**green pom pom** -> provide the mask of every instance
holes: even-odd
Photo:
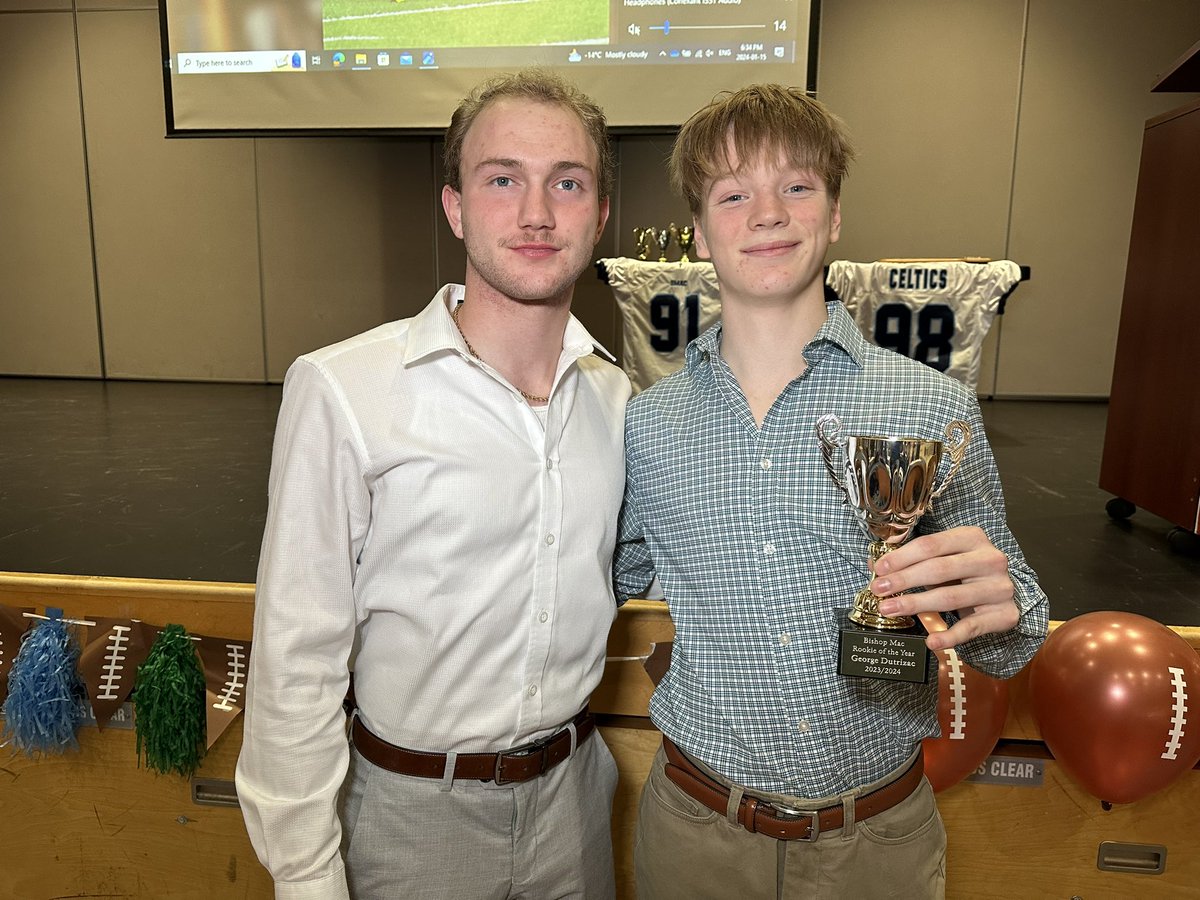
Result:
[[[139,666],[132,698],[134,706],[137,748],[139,768],[144,758],[147,767],[161,773],[175,772],[186,777],[194,774],[205,751],[205,679],[193,642],[182,625],[167,625],[152,647],[144,663]]]

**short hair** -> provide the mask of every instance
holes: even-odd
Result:
[[[457,107],[446,130],[443,157],[444,179],[456,191],[461,191],[461,156],[465,136],[479,114],[493,101],[505,98],[517,98],[558,105],[571,111],[577,116],[596,148],[598,161],[597,172],[599,199],[610,197],[614,179],[614,154],[608,137],[606,117],[602,109],[577,87],[546,70],[533,68],[492,77],[476,87]]]
[[[714,180],[733,170],[728,156],[731,146],[740,166],[767,160],[774,162],[774,154],[781,154],[795,166],[815,171],[822,178],[832,200],[837,200],[854,151],[844,122],[818,101],[807,96],[801,89],[774,84],[759,84],[720,94],[707,106],[698,111],[681,127],[673,147],[669,166],[672,185],[686,200],[693,215],[699,214],[705,193]]]

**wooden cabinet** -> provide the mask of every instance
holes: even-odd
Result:
[[[205,804],[187,779],[139,769],[133,730],[81,728],[78,751],[34,758],[5,750],[0,772],[0,898],[101,897],[270,900],[272,880],[256,860],[236,804]],[[1035,787],[962,782],[937,795],[948,836],[947,893],[949,900],[1007,900],[1011,898],[1122,897],[1195,898],[1200,880],[1200,770],[1190,771],[1169,787],[1138,803],[1106,807],[1073,783],[1045,747],[1033,717],[1027,669],[1010,682],[1008,715],[997,752],[1037,758],[1044,763],[1045,781]],[[632,851],[640,792],[661,739],[646,714],[652,684],[641,663],[652,647],[674,638],[666,604],[634,600],[622,607],[610,635],[605,676],[591,703],[621,774],[612,819],[619,900],[635,899]],[[241,638],[251,635],[253,585],[33,575],[0,572],[0,604],[43,611],[47,604],[63,609],[67,616],[137,617],[152,623],[178,622],[197,634]],[[1162,875],[1099,870],[1097,850],[1106,841],[1167,847],[1166,866]],[[240,718],[216,742],[197,776],[229,789],[242,739]],[[1182,637],[1200,652],[1200,628],[1176,627]]]
[[[1146,121],[1099,486],[1119,498],[1108,505],[1115,518],[1131,513],[1133,503],[1189,532],[1200,533],[1200,393],[1196,375],[1200,362],[1200,100]]]

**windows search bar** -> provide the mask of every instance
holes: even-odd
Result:
[[[256,50],[252,51],[239,51],[178,53],[176,60],[176,75],[192,74],[255,73],[281,71],[305,71],[307,62],[307,53],[302,50]]]

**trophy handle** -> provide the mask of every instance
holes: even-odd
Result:
[[[822,456],[826,467],[835,484],[844,492],[848,489],[839,471],[839,467],[834,458],[834,452],[845,447],[846,443],[841,420],[835,414],[826,414],[816,421],[816,429],[821,447]]]
[[[971,429],[967,422],[955,419],[947,424],[944,434],[944,448],[951,461],[951,467],[941,485],[932,491],[930,495],[930,501],[942,494],[950,484],[964,459],[967,447],[971,439]]]

